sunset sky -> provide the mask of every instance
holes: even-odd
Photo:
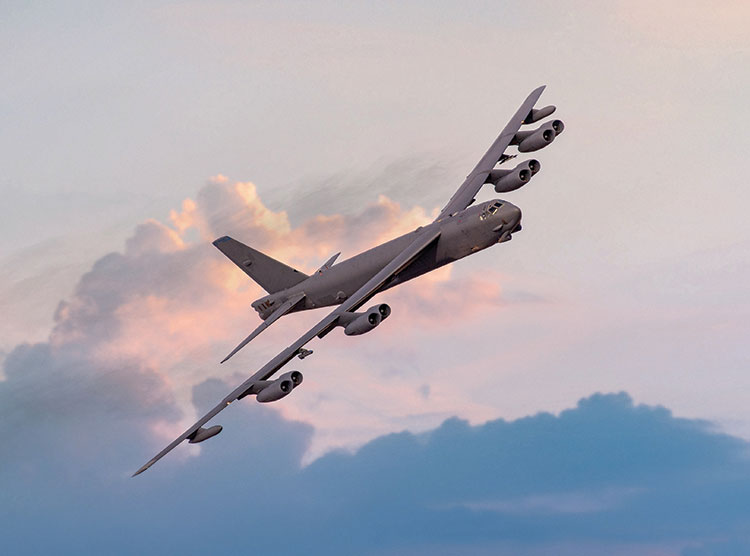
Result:
[[[669,555],[750,554],[750,189],[747,178],[750,143],[750,9],[746,2],[644,2],[220,2],[4,2],[0,7],[0,179],[3,231],[0,235],[0,529],[12,553],[297,553],[412,555],[433,554],[640,554]],[[552,146],[536,154],[543,168],[529,185],[504,197],[523,209],[523,229],[514,239],[376,297],[393,308],[392,317],[374,332],[354,338],[335,332],[309,344],[316,354],[292,366],[306,374],[302,388],[279,403],[261,406],[248,398],[215,418],[225,432],[201,446],[181,446],[141,477],[129,475],[209,408],[326,313],[315,311],[285,317],[223,366],[217,363],[261,321],[249,304],[264,293],[210,243],[227,234],[308,273],[339,251],[344,259],[432,220],[532,88],[547,84],[539,105],[555,104],[567,128]]]

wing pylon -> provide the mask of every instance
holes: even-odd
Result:
[[[476,195],[485,183],[490,171],[494,169],[498,162],[504,162],[514,156],[505,155],[505,151],[522,125],[528,121],[537,121],[531,118],[538,116],[533,111],[533,107],[539,99],[546,86],[543,85],[531,92],[475,167],[439,214],[435,221],[445,218],[465,209],[474,202]]]

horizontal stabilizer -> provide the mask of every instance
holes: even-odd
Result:
[[[274,259],[228,236],[224,236],[212,242],[216,247],[268,293],[274,293],[291,287],[298,284],[308,278],[309,276]]]
[[[305,297],[305,293],[301,292],[290,297],[283,303],[267,318],[246,338],[229,354],[220,362],[223,363],[229,359],[278,319],[282,316],[287,313]]]

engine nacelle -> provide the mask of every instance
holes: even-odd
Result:
[[[188,437],[190,444],[199,443],[212,437],[220,433],[223,429],[221,425],[216,425],[209,428],[205,428],[201,427],[198,430]]]
[[[539,161],[535,159],[531,159],[527,161],[526,162],[526,163],[529,169],[532,173],[532,176],[538,173],[541,169],[541,165]]]
[[[552,105],[539,109],[532,109],[528,115],[522,123],[525,124],[530,124],[539,121],[552,114],[556,109],[556,107]]]
[[[265,403],[276,401],[291,393],[294,387],[294,383],[291,377],[285,375],[291,374],[290,372],[275,380],[269,381],[263,387],[257,394],[256,398],[258,402]]]
[[[350,336],[363,334],[370,331],[376,327],[391,314],[391,308],[386,304],[381,304],[370,307],[367,311],[358,313],[344,313],[339,317],[341,325],[344,326],[344,333]]]
[[[363,334],[370,331],[379,325],[383,318],[377,310],[373,311],[369,310],[367,312],[355,314],[357,315],[350,323],[346,325],[344,330],[345,334],[350,336]]]
[[[303,381],[303,376],[301,372],[295,370],[285,373],[278,378],[283,379],[288,379],[292,381],[293,387],[299,386]]]
[[[381,322],[390,316],[391,312],[391,309],[389,305],[385,304],[381,304],[377,306],[379,312],[381,316]]]
[[[544,124],[543,128],[547,128],[552,129],[555,133],[556,137],[560,135],[563,131],[565,127],[563,122],[560,120],[554,120],[545,124]]]
[[[527,183],[531,179],[532,173],[527,167],[520,167],[520,165],[512,170],[493,170],[488,177],[488,181],[495,184],[495,191],[499,193],[502,192],[509,192],[518,189]]]
[[[521,162],[512,170],[491,170],[485,182],[494,184],[496,192],[500,193],[513,191],[523,186],[540,170],[541,166],[537,160],[533,159],[532,160]]]
[[[552,128],[545,124],[545,125],[533,131],[517,132],[512,142],[517,145],[519,152],[530,152],[538,150],[545,147],[551,143],[555,137],[555,133]]]
[[[510,144],[514,145],[518,145],[519,152],[529,152],[538,150],[548,145],[554,140],[556,136],[562,133],[564,129],[564,123],[560,120],[555,120],[544,124],[535,130],[531,131],[520,131],[515,134]]]

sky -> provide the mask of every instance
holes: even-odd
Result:
[[[688,556],[750,554],[749,447],[750,228],[746,154],[749,150],[750,10],[745,2],[643,2],[312,2],[5,2],[0,5],[0,187],[3,200],[0,251],[0,531],[13,553],[189,553],[224,552],[361,554],[643,554]],[[360,338],[334,333],[309,345],[316,353],[295,366],[306,375],[303,386],[283,401],[263,406],[248,398],[220,414],[223,434],[199,446],[183,446],[133,480],[131,473],[324,314],[318,311],[287,316],[224,365],[217,363],[260,322],[249,304],[263,293],[210,244],[228,234],[307,273],[341,250],[343,259],[432,220],[525,97],[540,84],[548,85],[539,104],[555,104],[566,130],[550,147],[535,154],[543,168],[530,184],[505,196],[523,210],[523,231],[507,242],[375,297],[394,309],[386,323]]]

